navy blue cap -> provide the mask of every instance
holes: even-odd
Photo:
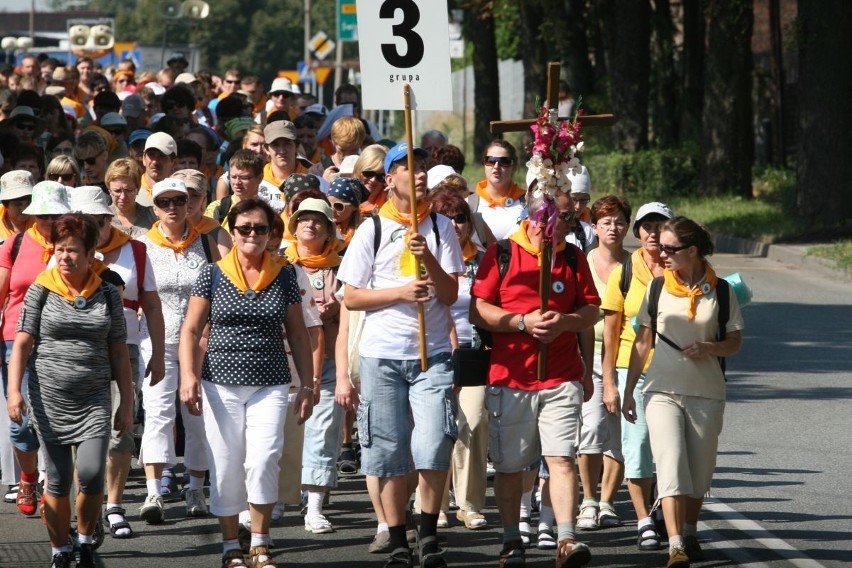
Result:
[[[128,145],[131,145],[138,141],[145,140],[152,135],[152,131],[145,129],[137,129],[132,131],[128,139]]]
[[[408,148],[407,144],[403,142],[389,149],[384,160],[384,169],[385,173],[389,173],[391,168],[394,163],[406,158],[408,153]],[[414,148],[413,152],[414,152],[415,157],[426,159],[430,154],[421,148]]]

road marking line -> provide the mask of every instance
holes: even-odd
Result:
[[[825,568],[825,566],[807,556],[785,541],[776,537],[758,523],[751,520],[712,496],[708,496],[704,501],[704,508],[725,521],[735,529],[747,534],[751,538],[790,562],[791,565],[800,568]],[[732,543],[723,543],[726,549],[725,553],[734,556],[730,551],[737,550],[738,546]],[[756,568],[767,566],[762,563],[748,564]],[[741,551],[747,558],[752,558],[747,552]],[[715,549],[719,546],[710,546]]]

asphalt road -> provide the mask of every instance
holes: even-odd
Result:
[[[740,272],[754,291],[754,302],[745,309],[746,327],[743,351],[728,361],[728,404],[716,475],[699,530],[707,559],[693,566],[708,567],[725,566],[822,568],[852,565],[852,505],[848,496],[852,457],[848,442],[852,424],[850,408],[852,294],[849,283],[788,263],[736,255],[716,255],[714,264],[721,275]],[[343,481],[326,511],[337,532],[325,535],[308,535],[296,510],[289,511],[282,523],[272,528],[275,558],[280,566],[320,567],[383,566],[384,558],[366,551],[375,528],[361,476]],[[166,523],[148,527],[132,514],[129,518],[138,536],[128,541],[108,538],[98,552],[100,566],[113,568],[158,566],[188,568],[219,566],[220,548],[216,519],[185,519],[181,503],[167,505]],[[12,505],[0,504],[0,567],[49,566],[50,553],[45,530],[37,517],[23,518]],[[638,552],[635,546],[635,520],[630,520],[626,492],[621,491],[616,507],[627,523],[624,527],[581,534],[593,551],[592,565],[637,568],[666,565],[666,552]],[[498,515],[489,489],[488,529],[469,532],[451,516],[451,528],[442,532],[450,567],[495,566],[499,547]],[[135,469],[128,487],[128,508],[135,513],[144,496],[144,478]],[[528,552],[528,566],[552,566],[552,553],[533,549]]]

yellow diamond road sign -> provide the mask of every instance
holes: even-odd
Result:
[[[309,42],[309,49],[316,58],[321,60],[328,56],[335,48],[335,42],[327,36],[326,32],[320,31],[311,38]]]

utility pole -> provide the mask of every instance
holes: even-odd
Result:
[[[312,66],[311,59],[311,55],[309,45],[311,37],[311,0],[304,0],[304,53],[303,57],[306,67],[309,73]],[[315,95],[318,93],[312,93]]]

